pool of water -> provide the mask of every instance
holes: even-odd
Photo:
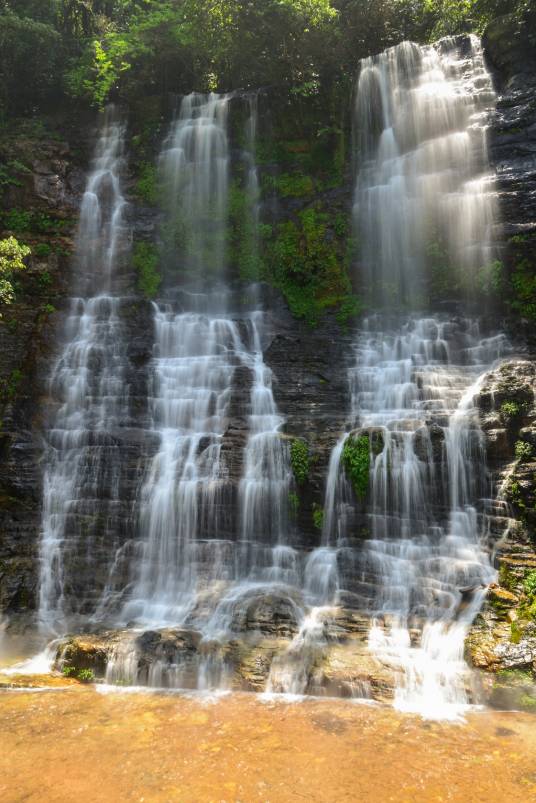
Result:
[[[433,722],[375,705],[361,705],[341,700],[306,699],[297,704],[282,699],[243,694],[219,696],[146,693],[79,685],[68,681],[39,695],[26,689],[0,692],[0,731],[3,735],[0,756],[0,798],[4,801],[148,801],[275,803],[291,801],[378,801],[521,801],[536,800],[536,720],[528,714],[492,712],[470,713],[463,724]]]

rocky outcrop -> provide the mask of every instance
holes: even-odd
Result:
[[[392,699],[395,685],[395,672],[392,666],[383,663],[369,651],[367,644],[368,620],[354,612],[338,609],[334,619],[326,618],[325,642],[305,654],[299,640],[293,638],[297,631],[291,605],[285,607],[283,600],[267,597],[257,600],[256,606],[246,605],[236,622],[237,632],[224,641],[203,639],[197,630],[171,628],[137,634],[132,631],[109,631],[72,637],[58,644],[55,669],[69,676],[77,677],[81,670],[90,670],[98,681],[105,678],[113,683],[183,688],[206,688],[205,684],[240,690],[262,692],[269,688],[279,692],[278,676],[288,682],[288,676],[297,673],[299,689],[307,694],[367,698],[385,702]]]
[[[13,182],[6,185],[0,198],[0,237],[13,235],[33,249],[27,268],[18,279],[14,304],[4,307],[0,321],[2,345],[0,352],[0,396],[1,418],[0,445],[0,611],[23,616],[35,607],[37,551],[41,479],[40,400],[46,393],[46,381],[51,357],[54,353],[59,323],[69,283],[69,264],[83,172],[68,144],[61,141],[31,138],[24,135],[0,141],[0,158],[18,167]]]
[[[482,427],[486,437],[489,462],[496,501],[489,517],[490,532],[498,573],[498,582],[490,587],[485,604],[472,628],[467,641],[467,655],[474,666],[498,677],[487,684],[491,701],[504,701],[506,692],[495,693],[496,684],[504,690],[511,680],[528,695],[526,688],[536,677],[536,488],[536,366],[533,361],[518,359],[505,362],[486,376],[478,396]],[[518,684],[520,671],[526,679]]]
[[[528,26],[507,15],[494,20],[488,27],[483,40],[487,61],[492,70],[498,96],[495,112],[491,115],[488,133],[491,163],[495,169],[501,225],[497,237],[500,248],[500,256],[503,266],[503,292],[509,282],[514,289],[509,311],[515,316],[511,323],[514,336],[518,339],[522,335],[532,341],[534,334],[533,315],[534,293],[533,285],[536,265],[536,107],[534,100],[536,89],[536,59],[533,34]]]

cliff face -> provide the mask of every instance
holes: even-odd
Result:
[[[309,451],[308,478],[297,489],[296,524],[299,540],[306,548],[320,544],[320,526],[315,513],[322,505],[329,455],[344,426],[349,406],[347,376],[352,354],[352,320],[339,317],[337,305],[353,297],[347,267],[340,249],[350,233],[341,221],[348,214],[352,197],[352,177],[342,126],[317,145],[313,137],[299,139],[293,130],[283,130],[274,138],[278,123],[270,121],[261,104],[261,181],[269,197],[266,237],[277,242],[276,254],[291,265],[298,260],[315,274],[315,284],[296,302],[295,286],[272,269],[272,286],[266,293],[268,314],[264,345],[265,360],[274,373],[274,396],[286,422],[285,435],[306,441]],[[70,291],[72,241],[89,148],[81,131],[73,132],[71,146],[51,138],[29,139],[25,149],[7,155],[27,165],[27,171],[4,193],[2,227],[33,245],[34,255],[14,304],[3,313],[0,363],[3,397],[0,467],[0,611],[8,614],[13,624],[29,624],[36,602],[40,529],[42,430],[48,406],[46,382],[61,339],[65,300]],[[502,225],[502,257],[508,273],[523,282],[533,269],[536,250],[536,64],[531,50],[520,48],[503,20],[503,28],[489,28],[485,51],[493,68],[499,97],[489,134],[492,163],[496,169]],[[149,304],[139,294],[134,274],[125,278],[124,324],[128,343],[128,382],[131,388],[130,420],[113,438],[127,468],[119,520],[106,522],[97,535],[90,554],[83,557],[74,549],[69,568],[73,594],[85,595],[90,579],[96,596],[107,581],[104,570],[113,549],[136,538],[134,510],[141,480],[155,446],[145,439],[147,371],[153,339]],[[236,527],[236,493],[242,466],[242,452],[247,432],[247,401],[252,379],[248,370],[235,372],[231,413],[223,449],[230,479],[222,502],[230,534]],[[496,488],[514,460],[518,435],[500,422],[500,410],[495,410],[496,422],[484,421]],[[154,240],[155,212],[139,205],[135,180],[129,183],[134,239]],[[526,573],[532,567],[531,516],[521,529],[512,529],[506,555],[522,554]],[[527,488],[526,506],[533,506],[531,461],[516,462],[523,494]],[[527,319],[519,309],[513,335],[530,334],[528,321],[523,334],[516,323]],[[9,212],[13,209],[31,213],[31,219],[22,221]],[[239,254],[237,274],[244,278]]]
[[[70,283],[70,255],[84,174],[69,144],[30,133],[2,144],[2,159],[15,166],[12,180],[5,186],[0,202],[2,236],[12,234],[31,245],[33,256],[18,282],[15,303],[4,308],[0,325],[2,344],[0,355],[1,417],[0,456],[0,611],[16,616],[34,610],[36,595],[38,539],[41,501],[40,433],[47,376],[60,325],[61,311]]]

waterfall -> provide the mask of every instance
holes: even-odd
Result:
[[[63,633],[72,615],[87,614],[98,602],[91,599],[85,586],[98,550],[109,535],[113,539],[114,516],[121,503],[121,462],[114,431],[120,425],[128,409],[128,392],[124,380],[126,345],[120,313],[121,298],[114,294],[122,259],[128,250],[130,235],[123,218],[125,202],[121,193],[119,176],[123,165],[124,126],[117,119],[112,108],[106,112],[82,203],[75,249],[76,286],[81,295],[71,299],[64,329],[64,346],[53,368],[49,382],[50,420],[45,434],[42,527],[40,547],[39,622],[44,633]]]
[[[488,166],[485,120],[487,111],[494,100],[492,82],[486,69],[479,39],[473,36],[459,39],[446,39],[425,48],[406,41],[379,55],[362,60],[357,90],[355,115],[361,163],[355,197],[355,214],[363,245],[362,262],[374,300],[386,304],[405,303],[411,310],[423,305],[426,271],[434,251],[439,252],[452,276],[456,274],[468,290],[474,290],[476,269],[488,264],[493,256],[493,225],[495,217],[495,198]]]
[[[153,393],[150,403],[153,430],[159,436],[160,446],[153,460],[142,491],[141,531],[146,539],[139,577],[125,611],[124,617],[155,626],[182,623],[194,603],[197,577],[196,558],[197,540],[202,529],[216,539],[221,529],[218,519],[218,504],[222,481],[220,466],[221,443],[229,414],[232,380],[235,369],[245,359],[245,351],[236,322],[228,318],[208,316],[193,312],[179,314],[157,307],[155,311],[156,337],[156,353],[153,366]],[[214,564],[205,568],[213,579],[221,569],[214,551]]]
[[[258,312],[251,316],[253,336],[253,382],[251,394],[251,413],[249,417],[249,435],[245,450],[244,471],[239,490],[240,536],[245,546],[262,538],[268,545],[283,548],[288,534],[288,500],[291,479],[288,450],[279,433],[284,422],[277,411],[271,387],[272,373],[264,363],[259,331],[262,313]]]
[[[485,117],[494,96],[478,39],[465,36],[422,47],[406,42],[362,62],[356,97],[356,121],[360,168],[356,182],[354,225],[361,235],[361,259],[373,300],[392,311],[367,318],[355,339],[355,362],[349,373],[351,404],[348,420],[349,435],[344,435],[333,450],[327,480],[323,540],[326,548],[340,550],[339,585],[370,618],[369,649],[396,676],[395,705],[436,717],[456,717],[469,700],[470,680],[463,658],[464,638],[494,575],[484,544],[486,500],[490,493],[483,441],[474,404],[480,377],[509,347],[503,335],[482,337],[477,320],[416,313],[425,305],[431,249],[443,249],[449,273],[464,277],[462,291],[474,292],[476,272],[493,258],[494,192],[487,164]],[[364,438],[370,468],[366,499],[357,500],[344,467],[344,447]],[[355,532],[361,532],[361,546],[346,563]]]
[[[185,285],[174,300],[154,305],[155,345],[151,368],[150,435],[159,444],[141,489],[140,546],[131,567],[131,582],[125,589],[117,623],[134,628],[126,639],[120,639],[107,672],[108,679],[156,685],[202,688],[224,687],[229,682],[225,654],[240,622],[254,600],[276,592],[288,596],[287,588],[301,583],[297,556],[289,540],[288,501],[291,478],[288,447],[280,432],[284,422],[277,410],[272,390],[272,375],[263,358],[262,344],[265,315],[259,308],[244,313],[231,307],[237,300],[225,283],[225,251],[229,140],[227,126],[229,96],[190,96],[185,97],[160,157],[165,203],[164,241],[171,227],[181,224],[182,239],[165,243],[168,257],[173,256]],[[254,209],[258,199],[258,177],[254,158],[257,113],[256,98],[249,98],[245,192]],[[237,478],[227,456],[230,437],[238,438],[231,448],[242,451],[242,475]],[[197,634],[195,658],[177,640],[178,627]],[[145,642],[160,638],[150,661],[141,660]],[[235,520],[229,522],[227,509],[234,503],[237,509]],[[257,238],[258,214],[254,213],[252,237]],[[248,293],[257,307],[257,292]],[[210,280],[215,289],[204,289]]]
[[[160,164],[164,190],[164,200],[167,217],[163,233],[170,261],[175,261],[179,256],[181,274],[197,282],[215,277],[223,280],[226,263],[226,244],[229,177],[229,145],[227,131],[229,96],[225,95],[191,93],[183,98],[177,119],[172,126],[161,155]]]

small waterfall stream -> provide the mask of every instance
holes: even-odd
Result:
[[[112,108],[106,112],[82,203],[76,245],[76,284],[81,296],[71,299],[64,332],[64,345],[50,377],[50,423],[45,435],[46,445],[43,490],[42,537],[40,547],[39,621],[43,633],[64,633],[72,616],[89,611],[80,609],[88,600],[82,583],[84,570],[91,564],[103,532],[103,520],[113,521],[114,510],[120,503],[120,456],[113,434],[128,410],[128,391],[124,379],[126,344],[120,313],[121,297],[116,294],[119,268],[130,241],[130,235],[123,218],[125,203],[120,186],[125,130]]]

